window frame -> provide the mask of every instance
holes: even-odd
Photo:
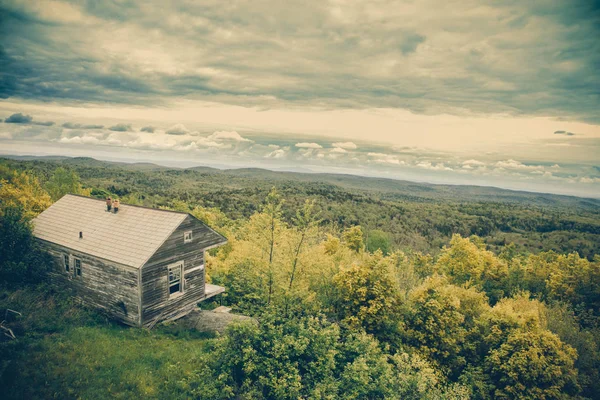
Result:
[[[193,231],[191,230],[189,231],[185,231],[184,234],[184,243],[189,243],[193,241]],[[188,237],[189,234],[189,239]]]
[[[73,275],[76,277],[81,277],[82,275],[82,266],[83,264],[81,259],[75,257],[74,260],[74,264]]]
[[[176,298],[184,294],[184,261],[180,261],[175,263],[168,265],[167,270],[167,289],[169,298]],[[179,279],[175,279],[171,280],[171,271],[175,271],[178,270],[179,274]],[[172,293],[170,289],[176,285],[180,286],[178,290]]]
[[[71,258],[70,254],[63,254],[63,266],[66,273],[70,273],[70,258]]]

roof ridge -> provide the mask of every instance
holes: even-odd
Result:
[[[126,205],[130,207],[134,207],[139,208],[151,210],[178,214],[191,215],[189,212],[170,210],[151,207],[144,206],[125,203],[120,202],[120,206]],[[105,199],[101,199],[72,193],[68,193],[63,196],[72,196],[93,200],[103,202],[105,202]]]

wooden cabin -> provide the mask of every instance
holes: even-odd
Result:
[[[33,234],[55,261],[55,267],[51,274],[54,281],[74,288],[77,294],[86,304],[102,309],[118,320],[129,325],[150,327],[160,321],[180,317],[195,308],[199,302],[223,292],[225,288],[205,283],[205,250],[226,244],[227,240],[198,219],[186,213],[121,204],[117,213],[107,210],[106,201],[70,194],[63,197],[34,219]]]

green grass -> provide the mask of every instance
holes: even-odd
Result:
[[[152,331],[121,326],[77,305],[59,293],[56,297],[47,289],[30,289],[11,293],[5,291],[0,294],[0,311],[7,307],[21,310],[24,314],[22,319],[11,323],[19,339],[0,343],[0,399],[67,399],[71,398],[94,399],[114,398],[119,399],[144,398],[189,398],[194,386],[194,371],[198,370],[210,350],[212,340],[207,336],[167,326]]]

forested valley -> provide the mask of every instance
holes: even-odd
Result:
[[[22,315],[6,315],[16,339],[0,341],[0,393],[4,399],[69,398],[342,399],[600,399],[600,200],[482,188],[421,184],[373,178],[251,170],[178,169],[146,164],[123,164],[76,158],[16,159],[0,159],[0,311],[15,310]],[[233,324],[223,335],[194,332],[168,323],[151,330],[125,327],[80,304],[72,294],[47,280],[50,259],[38,249],[31,233],[31,220],[67,192],[100,198],[117,197],[124,203],[189,212],[228,238],[228,244],[211,252],[206,261],[209,280],[228,289],[219,299],[199,304],[203,309],[225,304],[237,313],[253,317],[253,323]]]

